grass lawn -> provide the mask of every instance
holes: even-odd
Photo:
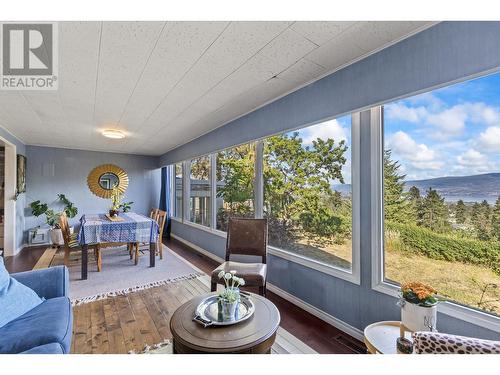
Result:
[[[410,281],[420,281],[431,285],[443,296],[457,302],[487,311],[500,314],[500,276],[494,273],[491,269],[475,265],[431,259],[424,256],[398,250],[386,245],[385,275],[386,279],[399,282]],[[304,239],[287,250],[328,264],[335,265],[342,268],[350,269],[352,256],[351,251],[351,242],[347,241],[342,245],[325,246],[321,248],[307,243]],[[491,285],[486,288],[480,306],[481,296],[486,285]]]

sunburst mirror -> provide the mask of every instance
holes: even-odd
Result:
[[[106,165],[101,165],[93,169],[89,174],[87,180],[88,186],[92,193],[99,197],[109,199],[111,195],[113,188],[117,187],[120,192],[124,193],[128,186],[129,181],[127,173],[121,168],[112,164],[104,164]]]

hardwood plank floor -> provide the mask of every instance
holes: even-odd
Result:
[[[172,337],[168,326],[172,312],[182,304],[195,296],[207,293],[209,289],[209,281],[206,275],[205,280],[195,279],[182,281],[132,293],[89,303],[74,307],[74,328],[72,344],[72,353],[77,354],[124,354],[131,351],[140,352],[147,346],[152,346]],[[306,353],[310,354],[316,352],[280,327],[278,332],[276,342],[272,349],[272,353]]]
[[[72,347],[74,353],[89,353],[106,350],[112,353],[126,353],[131,350],[139,351],[152,340],[170,338],[169,321],[172,314],[179,305],[200,291],[204,284],[198,278],[181,285],[170,284],[172,288],[154,288],[138,292],[141,301],[134,296],[132,302],[124,296],[97,301],[100,305],[92,312],[90,304],[75,306],[74,333]],[[281,327],[319,353],[366,353],[366,348],[363,343],[276,295],[268,291],[268,297],[279,309],[281,316]],[[208,274],[219,265],[216,262],[181,243],[173,240],[164,240],[164,244],[185,259]],[[7,257],[5,261],[6,267],[11,273],[32,270],[47,247],[24,248],[16,257]],[[138,322],[150,321],[144,326]],[[276,352],[285,350],[281,346]]]

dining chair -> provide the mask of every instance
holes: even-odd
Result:
[[[236,271],[236,276],[245,279],[245,286],[259,286],[259,295],[266,296],[267,260],[267,231],[268,233],[267,219],[230,218],[228,224],[225,261],[211,273],[211,292],[216,291],[218,283],[224,283],[217,275],[222,271],[227,272]],[[261,263],[247,263],[230,261],[231,255],[251,255],[261,257]]]
[[[64,211],[59,218],[59,224],[61,228],[62,233],[64,242],[64,264],[69,268],[69,258],[71,250],[81,249],[80,245],[77,239],[78,233],[71,233],[69,225],[67,216]],[[95,249],[94,250],[94,254],[96,258],[97,264],[97,269],[99,273],[102,269],[102,265],[101,250],[99,244],[95,244],[88,247]]]
[[[159,209],[152,209],[150,213],[150,217],[157,222],[159,229],[159,233],[158,238],[156,244],[156,255],[160,255],[160,259],[163,259],[162,236],[164,229],[165,224],[167,220],[167,212]],[[138,265],[138,259],[140,255],[140,247],[143,246],[150,245],[145,243],[135,243],[135,264]]]

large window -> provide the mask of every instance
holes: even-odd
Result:
[[[462,304],[491,313],[500,314],[500,75],[496,74],[434,91],[387,105],[383,110],[384,126],[383,176],[384,196],[384,277],[386,281],[400,283],[404,281],[417,280],[430,284],[444,297]]]
[[[198,158],[191,160],[190,167],[190,179],[189,183],[190,191],[189,199],[190,205],[190,215],[189,217],[191,222],[210,227],[211,211],[211,201],[210,164],[210,156],[203,156]]]
[[[254,197],[255,175],[255,143],[238,146],[230,149],[221,151],[216,154],[216,229],[226,231],[228,219],[233,216],[240,217],[255,217]]]
[[[174,216],[178,218],[183,218],[183,178],[182,163],[178,163],[174,165],[174,187],[175,191],[174,196]]]
[[[346,270],[351,270],[352,256],[352,200],[351,177],[351,116],[325,122],[296,131],[268,138],[264,141],[263,174],[264,196],[264,214],[269,220],[269,244],[273,246],[301,256]]]

